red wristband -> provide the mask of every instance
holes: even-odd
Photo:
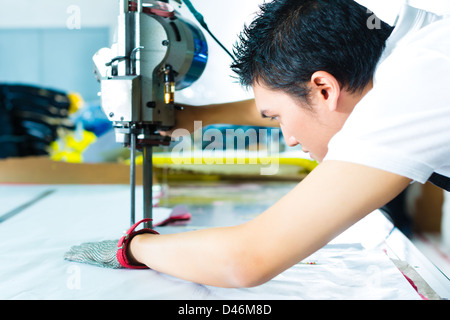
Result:
[[[148,233],[155,234],[159,234],[157,231],[147,228],[142,229],[138,231],[133,231],[142,223],[152,221],[152,219],[144,219],[133,225],[119,241],[118,244],[117,258],[119,262],[124,268],[133,269],[149,269],[146,265],[141,264],[137,265],[132,265],[129,261],[127,254],[127,250],[131,239],[135,236],[139,234]]]

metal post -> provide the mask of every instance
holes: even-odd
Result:
[[[135,225],[135,188],[136,182],[135,184],[136,178],[136,133],[135,133],[133,128],[131,129],[130,138],[130,146],[131,150],[130,163],[130,192],[131,190],[130,198],[131,212],[130,219],[131,225]]]
[[[147,219],[147,218],[152,219],[153,217],[153,197],[152,193],[153,177],[152,151],[152,146],[143,146],[143,187],[144,209],[144,218]],[[152,221],[145,224],[145,228],[152,228]]]

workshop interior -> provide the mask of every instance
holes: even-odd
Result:
[[[242,223],[260,214],[308,175],[318,164],[298,147],[288,147],[279,129],[223,124],[200,126],[192,133],[177,140],[162,133],[175,126],[175,115],[184,105],[201,106],[253,99],[252,92],[241,87],[230,69],[233,58],[233,48],[243,27],[251,22],[263,0],[227,1],[189,0],[62,0],[2,1],[0,8],[0,228],[4,241],[0,253],[0,299],[317,299],[446,300],[450,298],[450,194],[430,184],[412,184],[398,197],[353,226],[322,249],[264,285],[249,289],[228,289],[203,286],[155,272],[108,270],[64,261],[63,255],[72,245],[88,241],[113,239],[141,219],[149,219],[145,225],[164,234]],[[362,5],[376,2],[370,9],[388,23],[395,24],[404,1],[381,1],[359,0]]]

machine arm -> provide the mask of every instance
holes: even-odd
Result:
[[[136,151],[142,151],[143,157],[144,218],[152,218],[152,147],[170,144],[170,138],[159,135],[157,131],[168,130],[175,125],[175,91],[188,87],[198,79],[205,69],[208,57],[208,45],[200,29],[184,18],[168,3],[163,1],[119,0],[120,12],[118,19],[118,40],[112,47],[99,50],[93,57],[97,77],[101,84],[101,99],[102,109],[113,124],[117,141],[130,148],[131,152],[130,178],[131,196],[131,224],[135,223],[135,165]]]

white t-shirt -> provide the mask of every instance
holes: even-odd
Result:
[[[413,7],[440,15],[450,15],[450,0],[354,0],[376,14],[378,18],[391,25],[392,27],[395,23],[398,15],[403,5],[408,4]]]
[[[374,78],[374,87],[354,109],[342,129],[330,140],[328,153],[324,160],[338,160],[362,164],[401,175],[424,184],[434,172],[450,177],[450,19],[437,17],[436,15],[409,7],[402,14],[408,16],[415,13],[415,19],[402,20],[402,16],[388,43],[385,53],[378,66]]]

